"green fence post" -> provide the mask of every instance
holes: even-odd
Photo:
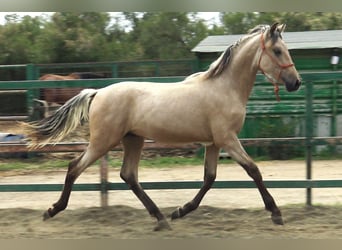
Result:
[[[195,73],[200,71],[200,61],[197,57],[196,59],[191,61],[192,69],[192,73]]]
[[[336,136],[337,134],[337,124],[338,106],[337,108],[338,102],[338,88],[337,81],[335,80],[333,80],[332,93],[332,110],[331,127],[331,131],[330,136]],[[336,145],[330,145],[329,148],[330,149],[330,153],[336,153]]]
[[[306,118],[305,122],[306,130],[306,178],[307,180],[311,180],[312,176],[312,148],[313,126],[313,82],[309,81],[305,83],[306,89]],[[307,188],[306,191],[306,205],[311,207],[312,203],[312,188]]]
[[[118,65],[119,64],[116,63],[112,64],[112,78],[118,78]]]
[[[31,89],[27,91],[26,99],[27,111],[29,118],[30,121],[35,120],[37,119],[36,115],[34,111],[34,101],[32,101],[36,98],[39,98],[39,89]],[[26,67],[26,80],[36,80],[38,77],[37,69],[35,65],[33,64],[27,64]]]
[[[160,62],[156,62],[154,63],[155,69],[155,77],[159,77],[160,75]]]
[[[336,136],[337,134],[337,124],[338,106],[337,108],[338,102],[338,84],[336,79],[334,79],[332,83],[333,84],[332,89],[332,111],[331,130],[331,136]],[[332,145],[334,146],[330,146],[330,153],[336,153],[336,145]],[[338,65],[336,64],[334,64],[332,68],[332,71],[337,71],[338,69]]]

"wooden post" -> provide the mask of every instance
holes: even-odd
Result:
[[[311,180],[312,178],[312,150],[313,126],[313,85],[311,81],[307,81],[309,82],[306,82],[306,132],[306,180]],[[306,189],[306,205],[311,207],[312,203],[312,188],[310,187]]]
[[[108,205],[108,165],[108,154],[104,155],[106,156],[101,157],[100,162],[100,171],[101,195],[101,207],[107,207]]]

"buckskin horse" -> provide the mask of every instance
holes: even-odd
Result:
[[[301,80],[282,37],[285,26],[276,23],[271,26],[261,25],[254,28],[234,44],[228,47],[209,67],[207,71],[196,73],[177,83],[125,82],[114,84],[98,90],[86,89],[66,103],[52,116],[37,122],[24,124],[32,147],[38,147],[51,142],[56,143],[84,121],[89,120],[90,138],[88,146],[82,154],[70,162],[63,190],[58,201],[44,213],[43,219],[51,218],[67,207],[73,184],[77,177],[91,164],[121,142],[125,151],[120,176],[129,186],[151,215],[157,219],[155,230],[170,229],[167,219],[143,189],[138,181],[138,165],[145,137],[159,142],[178,143],[200,142],[205,145],[204,182],[196,196],[189,202],[174,211],[171,215],[172,219],[181,218],[198,207],[202,199],[211,187],[215,179],[219,152],[222,147],[236,162],[240,164],[254,181],[263,199],[266,210],[270,211],[272,221],[276,224],[283,224],[282,215],[273,198],[265,186],[260,172],[257,166],[244,150],[237,136],[243,125],[246,113],[246,106],[258,71],[262,72],[275,87],[276,96],[278,92],[278,83],[284,84],[288,92],[295,91],[301,86]]]

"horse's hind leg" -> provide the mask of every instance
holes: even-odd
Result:
[[[70,162],[66,176],[64,185],[63,190],[59,199],[56,203],[53,204],[52,208],[50,208],[44,213],[43,218],[45,220],[50,218],[54,216],[58,213],[66,208],[68,203],[72,188],[73,185],[78,176],[89,166],[108,151],[104,149],[100,151],[96,147],[96,150],[89,144],[88,148],[81,155]]]
[[[138,165],[140,158],[144,142],[144,138],[139,136],[131,135],[126,135],[122,140],[124,148],[124,156],[123,165],[120,174],[121,178],[126,182],[134,193],[139,199],[143,204],[150,214],[156,218],[158,222],[157,226],[155,228],[156,231],[166,229],[171,229],[164,215],[162,214],[157,206],[145,192],[141,186],[138,181]]]
[[[219,148],[214,145],[206,146],[205,157],[204,181],[203,185],[193,200],[187,203],[182,207],[178,208],[177,210],[172,213],[171,217],[172,219],[176,219],[184,216],[190,212],[198,208],[199,205],[205,195],[209,189],[210,189],[216,178],[217,163],[219,152]]]
[[[231,157],[235,160],[244,168],[247,173],[254,181],[261,195],[265,205],[266,210],[270,211],[272,220],[276,224],[284,225],[282,218],[281,213],[274,200],[270,193],[268,191],[263,182],[262,176],[257,166],[244,150],[240,142],[236,136],[232,136],[223,147]]]

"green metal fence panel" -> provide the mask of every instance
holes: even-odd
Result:
[[[27,89],[27,90],[43,88],[69,88],[73,87],[94,88],[100,88],[105,87],[111,84],[127,81],[144,81],[166,83],[170,83],[180,81],[186,77],[148,77],[144,78],[138,77],[130,78],[115,78],[93,79],[71,80],[42,81],[38,80],[18,81],[0,81],[0,89],[6,90],[16,90]]]
[[[307,188],[307,204],[311,204],[311,188],[322,187],[342,187],[342,180],[311,180],[312,147],[316,145],[334,144],[339,143],[341,138],[314,138],[313,124],[316,116],[321,114],[332,116],[342,113],[342,71],[335,71],[333,72],[300,72],[303,79],[303,87],[298,91],[294,93],[287,93],[281,87],[280,95],[282,100],[280,103],[276,102],[272,85],[266,81],[262,75],[257,75],[255,85],[249,102],[247,106],[247,119],[256,117],[277,116],[297,116],[305,119],[305,136],[297,140],[297,145],[304,145],[306,154],[307,180],[275,181],[265,181],[266,186],[273,188]],[[0,82],[0,89],[22,89],[31,91],[42,88],[66,88],[70,87],[99,88],[115,83],[123,81],[141,81],[160,82],[164,83],[181,81],[185,77],[136,77],[134,78],[121,78],[55,81],[42,81],[32,80],[22,81]],[[7,192],[18,192],[31,190],[46,191],[61,191],[62,185],[56,184],[42,184],[28,185],[1,185],[0,190]],[[147,189],[162,189],[199,188],[203,182],[157,182],[155,183],[142,183],[143,187]],[[254,183],[250,181],[219,182],[214,183],[214,188],[250,188],[255,187]],[[76,184],[74,190],[82,190],[95,191],[104,189],[103,184]],[[116,190],[127,189],[126,183],[105,183],[107,190]],[[289,144],[295,141],[286,138],[280,138],[277,143]],[[34,67],[28,66],[28,71],[34,71]],[[32,72],[30,74],[28,78],[34,78]],[[160,74],[162,68],[157,68]],[[112,69],[115,75],[116,68]],[[275,141],[275,137],[270,139]]]
[[[342,187],[342,179],[337,180],[265,180],[264,182],[267,188],[291,189],[314,188],[338,188]],[[63,184],[0,184],[0,192],[60,192],[63,188]],[[145,190],[161,190],[170,189],[174,190],[181,189],[200,189],[204,182],[199,181],[166,181],[164,182],[142,182],[140,183]],[[254,181],[244,180],[238,180],[234,181],[216,181],[211,188],[218,189],[245,189],[256,188]],[[83,184],[74,184],[73,191],[102,191],[101,183],[85,183]],[[116,183],[106,182],[106,190],[130,190],[126,183]]]

